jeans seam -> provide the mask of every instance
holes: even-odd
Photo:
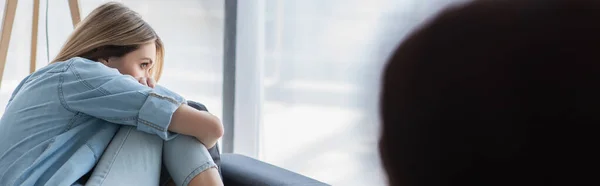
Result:
[[[104,117],[101,119],[112,121],[133,121],[137,120],[138,116],[131,116],[129,117]]]
[[[146,120],[144,120],[140,118],[138,118],[138,121],[143,124],[147,126],[155,129],[161,132],[166,132],[165,128],[163,128],[158,125]]]
[[[115,160],[118,156],[118,154],[124,145],[124,144],[129,136],[131,131],[131,128],[128,129],[130,130],[128,130],[124,140],[122,140],[121,145],[120,143],[119,147],[115,153],[115,155],[112,159],[109,165],[108,169],[106,173],[102,179],[99,185],[101,186],[106,179],[110,173],[114,164]]]
[[[110,93],[102,88],[100,87],[96,87],[92,86],[89,82],[82,78],[80,74],[77,70],[76,67],[72,66],[74,67],[70,68],[72,73],[76,76],[77,80],[82,83],[82,84],[91,90],[96,90],[100,92],[104,95],[109,95]]]
[[[100,92],[103,95],[109,95],[109,92],[105,90],[101,87],[96,88],[93,86],[87,81],[81,77],[75,66],[72,65],[71,61],[66,68],[65,71],[69,71],[76,77],[77,81],[81,83],[87,88],[91,90],[95,90]],[[63,86],[65,73],[69,73],[68,72],[64,72],[59,75],[59,82],[58,87],[59,99],[64,108],[72,112],[76,112],[76,111],[70,108],[64,96]]]
[[[63,87],[64,79],[64,74],[60,74],[59,77],[59,81],[57,89],[58,89],[58,95],[61,105],[67,110],[71,112],[75,112],[68,106],[64,97]]]
[[[214,163],[210,161],[201,165],[192,171],[184,180],[182,184],[182,186],[186,186],[190,184],[189,183],[194,177],[200,173],[205,171],[211,168],[216,167],[216,163],[215,165]]]
[[[176,100],[173,98],[166,96],[161,95],[153,92],[150,92],[149,95],[150,96],[163,100],[165,100],[172,103],[176,105],[180,105],[183,103],[180,103]]]
[[[65,72],[66,74],[69,69],[73,69],[71,67],[73,66],[73,62],[72,60],[68,60],[65,68],[61,71],[60,71],[58,87],[57,86],[58,91],[58,95],[61,105],[67,110],[71,112],[76,112],[69,107],[65,99],[64,94],[63,88]]]

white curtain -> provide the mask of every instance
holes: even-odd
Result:
[[[309,176],[333,185],[386,185],[377,150],[377,140],[379,132],[378,116],[377,112],[380,71],[388,55],[411,30],[439,10],[455,0],[293,0],[256,0],[248,1],[238,0],[237,57],[238,68],[236,83],[245,83],[236,87],[245,89],[236,91],[236,103],[244,108],[236,109],[234,151],[259,158],[268,162]],[[248,65],[260,65],[260,68],[249,68]],[[246,75],[262,76],[252,78]],[[248,100],[250,94],[254,100]]]

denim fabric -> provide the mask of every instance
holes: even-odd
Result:
[[[196,138],[184,135],[181,135],[172,140],[164,142],[163,155],[163,162],[171,177],[177,186],[187,186],[194,177],[210,168],[216,168],[217,166],[213,160],[207,148],[201,143]]]
[[[85,183],[85,186],[159,186],[160,175],[161,171],[161,162],[163,145],[163,141],[157,136],[138,131],[134,127],[126,126],[122,126],[112,140],[100,159],[89,179],[86,181],[81,180],[80,183]]]
[[[216,166],[206,147],[193,137],[184,135],[180,135],[169,141],[164,142],[159,137],[138,131],[129,126],[122,126],[117,133],[102,156],[91,176],[85,183],[86,186],[158,186],[172,178],[176,185],[186,186],[195,176],[208,169]],[[162,157],[162,162],[165,166],[161,167],[161,155]]]
[[[172,114],[185,100],[180,96],[160,86],[153,89],[139,84],[133,77],[121,74],[115,69],[109,68],[100,63],[77,57],[63,62],[54,63],[35,72],[24,79],[13,93],[0,120],[0,186],[25,185],[71,185],[92,169],[119,128],[118,124],[135,127],[139,131],[155,135],[165,140],[173,139],[176,135],[167,131]]]

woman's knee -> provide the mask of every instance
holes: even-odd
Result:
[[[163,162],[174,181],[178,185],[187,185],[193,181],[196,177],[201,176],[197,179],[204,180],[207,178],[214,177],[211,175],[216,175],[219,181],[221,180],[217,169],[216,168],[217,166],[214,162],[207,148],[201,143],[193,137],[181,135],[171,140],[165,142],[163,150]]]
[[[221,178],[217,169],[213,167],[208,169],[203,172],[202,172],[193,178],[188,185],[189,186],[212,185],[210,186],[222,186],[223,184]]]

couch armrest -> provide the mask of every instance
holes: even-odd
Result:
[[[299,174],[249,157],[237,154],[223,153],[221,156],[221,168],[223,179],[225,185],[263,186],[327,186],[329,185]]]

